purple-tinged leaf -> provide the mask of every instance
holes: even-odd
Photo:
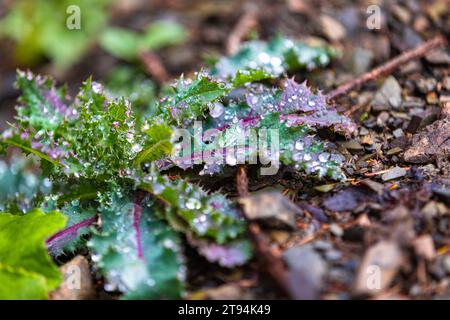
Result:
[[[97,217],[92,217],[70,226],[60,231],[52,236],[46,241],[46,245],[47,249],[51,255],[55,256],[63,252],[66,247],[72,242],[77,240],[80,236],[80,232],[82,232],[82,229],[89,228],[97,219]]]
[[[252,247],[250,242],[246,240],[239,240],[231,242],[225,245],[220,245],[203,240],[195,239],[191,237],[188,237],[188,240],[191,245],[197,248],[198,252],[203,256],[210,262],[218,263],[220,266],[230,268],[243,265],[251,258],[252,252]]]

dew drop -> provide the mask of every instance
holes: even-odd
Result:
[[[330,156],[330,154],[326,152],[325,152],[321,154],[320,154],[318,158],[320,162],[327,162],[329,160]]]
[[[194,198],[189,198],[187,202],[186,201],[186,206],[188,209],[195,210],[193,209],[197,210],[201,208],[201,204],[200,201]]]
[[[136,153],[140,152],[142,150],[142,146],[138,144],[134,144],[132,147],[132,151]]]
[[[303,150],[304,148],[304,143],[301,141],[296,141],[295,145],[295,149],[298,150]]]
[[[210,109],[209,107],[211,117],[216,118],[220,117],[223,113],[224,111],[224,107],[221,103],[217,102],[210,105]]]

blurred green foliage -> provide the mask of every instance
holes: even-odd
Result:
[[[184,41],[187,36],[187,32],[180,24],[169,21],[158,21],[151,24],[141,33],[121,28],[112,27],[105,30],[101,36],[100,40],[100,44],[105,51],[119,58],[130,61],[136,60],[137,56],[141,51],[154,50],[167,46],[178,44]]]
[[[37,64],[45,58],[49,58],[58,70],[63,70],[80,60],[86,51],[99,40],[102,48],[110,54],[131,62],[135,61],[140,51],[153,50],[166,46],[180,43],[186,39],[187,33],[183,26],[177,23],[169,21],[158,21],[151,24],[141,33],[123,28],[113,27],[107,27],[109,16],[109,6],[116,0],[16,0],[10,4],[8,12],[4,18],[0,19],[0,38],[13,40],[15,44],[14,56],[18,65],[25,66],[32,66]],[[74,6],[79,7],[80,28],[71,28],[71,23],[76,12],[71,10]]]
[[[131,102],[136,111],[141,112],[147,112],[151,111],[151,107],[156,104],[156,88],[154,84],[143,71],[136,67],[122,65],[116,67],[110,71],[106,78],[105,85],[106,87],[115,98],[126,97]]]
[[[99,31],[106,25],[108,17],[107,6],[114,0],[15,0],[11,5],[7,14],[0,22],[0,37],[13,39],[16,43],[15,56],[18,63],[22,65],[32,65],[37,63],[44,57],[51,59],[57,68],[62,69],[72,64],[78,60],[94,40]],[[71,14],[67,12],[67,8],[73,5],[80,7],[80,29],[69,30],[66,23]]]

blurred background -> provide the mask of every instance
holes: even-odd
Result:
[[[52,74],[60,83],[69,83],[69,92],[73,93],[83,80],[92,75],[95,80],[103,82],[119,95],[129,96],[138,104],[145,104],[152,100],[160,84],[183,73],[188,74],[215,59],[221,54],[232,53],[242,41],[253,39],[266,39],[279,33],[298,39],[307,39],[314,41],[326,41],[342,49],[343,57],[337,65],[321,75],[319,86],[325,89],[363,72],[398,53],[415,46],[438,32],[449,32],[449,4],[447,0],[420,1],[415,0],[399,1],[361,0],[357,1],[337,0],[261,0],[257,1],[243,0],[152,0],[129,0],[125,1],[101,0],[0,0],[0,129],[5,129],[5,121],[13,118],[13,107],[18,94],[13,86],[16,68],[29,68],[37,73]],[[371,30],[367,27],[368,7],[375,4],[380,8],[381,20],[380,29]],[[79,8],[80,28],[70,30],[67,25],[75,21],[71,19],[74,12],[67,8],[74,5]]]

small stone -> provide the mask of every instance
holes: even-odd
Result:
[[[372,51],[359,47],[358,47],[354,50],[353,57],[353,65],[354,73],[357,74],[361,74],[369,70],[370,67],[373,61],[374,55]]]
[[[320,24],[322,28],[322,31],[327,38],[331,40],[336,41],[343,39],[346,35],[346,30],[341,23],[336,20],[330,16],[326,15],[321,15],[319,18]]]
[[[394,278],[397,274],[404,260],[403,255],[397,243],[390,241],[381,241],[368,249],[366,252],[357,274],[354,287],[356,293],[363,294],[369,294],[371,295],[379,293],[389,286]],[[369,285],[374,283],[371,282],[376,271],[379,276],[379,281],[377,281],[377,285]]]
[[[342,144],[343,147],[349,150],[360,151],[360,150],[364,150],[364,148],[360,143],[355,140],[351,140]]]
[[[334,224],[331,224],[329,228],[330,228],[330,232],[337,237],[341,237],[342,236],[344,232],[342,228],[337,224],[333,223]]]
[[[334,250],[330,250],[325,252],[325,256],[326,260],[333,261],[337,261],[341,259],[342,257],[342,253],[340,251]]]
[[[235,284],[225,284],[214,288],[206,289],[198,293],[201,300],[206,298],[212,300],[240,300],[246,298],[245,294],[245,289],[240,287]]]
[[[436,254],[436,253],[433,240],[430,235],[422,235],[414,240],[413,245],[414,248],[417,255],[429,261],[433,260],[435,258]]]
[[[238,201],[240,202],[244,209],[245,214],[249,220],[258,220],[275,228],[286,227],[295,228],[296,224],[295,221],[295,217],[303,212],[300,208],[287,198],[278,192],[267,192],[240,198]]]
[[[419,91],[423,93],[427,93],[433,91],[436,87],[437,83],[436,79],[432,78],[420,78],[416,83],[416,85]]]
[[[393,5],[391,10],[395,17],[399,19],[403,24],[408,25],[411,19],[411,14],[407,9],[402,6],[398,5]]]
[[[450,64],[450,56],[445,50],[441,49],[435,49],[427,54],[425,57],[428,62],[435,64]]]
[[[359,134],[360,136],[364,136],[369,134],[369,130],[367,128],[363,127],[362,126],[359,130]]]
[[[373,145],[374,143],[374,136],[371,134],[363,136],[361,138],[361,143],[364,145]]]
[[[450,275],[450,256],[446,255],[445,257],[444,255],[443,261],[443,265],[448,275],[449,273]]]
[[[421,33],[425,31],[429,26],[429,23],[426,17],[422,15],[420,15],[414,19],[413,27],[415,31]]]
[[[437,104],[439,101],[438,97],[436,93],[437,92],[429,92],[426,96],[426,100],[428,104]]]
[[[377,118],[377,125],[380,127],[385,127],[390,117],[390,114],[388,112],[384,111],[380,113]]]
[[[288,281],[291,286],[291,289],[296,299],[308,300],[311,299],[317,299],[320,291],[322,289],[324,277],[327,271],[327,264],[313,248],[311,245],[306,245],[302,246],[295,246],[288,249],[283,253],[283,257],[288,267]]]
[[[93,299],[96,294],[88,262],[84,256],[78,255],[60,268],[61,273],[64,279],[59,288],[50,293],[50,300],[78,300]]]
[[[406,169],[399,167],[393,167],[387,172],[382,175],[382,179],[383,181],[387,181],[399,178],[405,176],[407,171]]]
[[[448,116],[446,117],[450,116],[450,101],[447,102],[446,102],[442,105],[442,109],[441,112],[443,116]]]
[[[404,133],[402,129],[400,128],[399,128],[393,131],[393,133],[394,137],[399,138],[405,135],[404,134]]]
[[[436,217],[438,213],[438,209],[435,201],[431,201],[427,203],[421,210],[425,217],[429,218],[430,219]]]
[[[372,105],[377,106],[384,106],[387,108],[389,105],[395,108],[400,107],[402,102],[401,92],[401,88],[397,80],[393,76],[389,76],[384,82],[381,88],[377,92],[372,102]]]
[[[420,71],[422,67],[420,63],[416,61],[413,60],[400,67],[400,73],[404,75],[410,74],[413,73],[418,72]]]
[[[450,91],[450,76],[448,76],[444,78],[442,82],[443,86],[446,89],[444,90]]]
[[[393,148],[387,151],[387,155],[392,155],[397,154],[403,151],[404,150],[398,147],[394,147],[396,148]]]
[[[403,102],[403,106],[406,108],[422,108],[426,105],[425,101],[421,98],[420,97],[406,96]]]
[[[279,230],[274,230],[270,232],[270,236],[274,241],[280,245],[282,245],[286,243],[290,236],[290,233],[285,231]]]
[[[380,195],[383,193],[384,189],[384,185],[382,184],[369,179],[364,179],[366,180],[362,180],[361,183],[362,184],[366,186]]]
[[[322,240],[318,240],[312,243],[312,244],[315,249],[321,251],[327,251],[332,249],[333,247],[333,246],[330,242]]]

